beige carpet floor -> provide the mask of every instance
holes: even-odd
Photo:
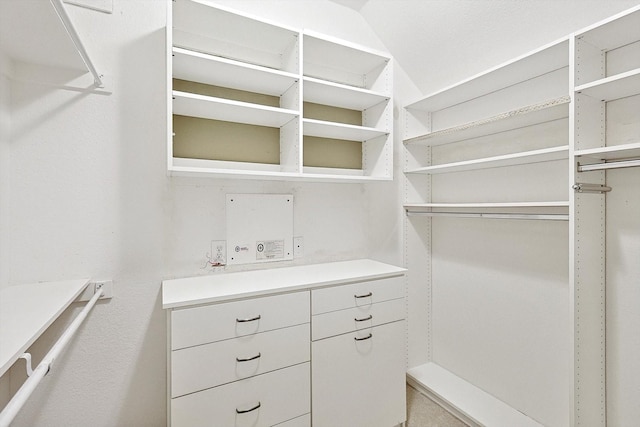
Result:
[[[467,425],[412,387],[407,385],[407,422],[406,427],[467,427]]]

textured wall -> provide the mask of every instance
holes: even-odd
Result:
[[[64,354],[19,415],[15,426],[164,426],[166,419],[166,319],[160,303],[162,278],[209,273],[202,269],[212,239],[225,239],[224,218],[225,194],[233,192],[267,192],[295,194],[294,233],[304,237],[305,257],[295,262],[316,262],[368,256],[399,263],[397,227],[385,225],[399,216],[396,201],[382,205],[372,203],[380,192],[394,199],[393,184],[338,184],[235,181],[167,177],[165,163],[165,42],[166,2],[159,0],[115,0],[113,15],[68,6],[69,11],[98,69],[106,75],[111,95],[84,94],[35,84],[12,82],[11,116],[14,132],[10,148],[10,188],[9,213],[10,236],[3,232],[3,242],[10,237],[10,252],[1,254],[3,264],[11,264],[9,281],[13,284],[85,276],[114,279],[114,299],[99,303]],[[323,0],[313,1],[313,14],[296,2],[225,2],[248,9],[299,29],[304,26],[375,47],[381,46],[362,18],[351,10]],[[68,310],[31,349],[41,357],[80,307]],[[24,378],[22,363],[11,370],[12,388],[17,388]],[[384,230],[376,222],[377,217],[385,221]]]

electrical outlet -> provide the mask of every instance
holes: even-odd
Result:
[[[304,256],[304,252],[303,237],[301,236],[297,236],[299,237],[294,237],[293,241],[294,251],[294,258],[300,258]]]
[[[210,261],[213,267],[222,266],[226,265],[227,252],[226,251],[226,241],[222,240],[217,241],[211,241],[211,257]]]

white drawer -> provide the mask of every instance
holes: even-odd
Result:
[[[309,323],[276,330],[173,351],[171,355],[171,396],[175,397],[224,384],[300,363],[310,361],[309,330]]]
[[[382,279],[339,286],[314,290],[312,292],[312,313],[313,315],[371,304],[394,299],[403,298],[405,294],[403,277],[393,277],[395,278]]]
[[[404,319],[406,310],[404,298],[403,298],[336,311],[321,314],[312,317],[312,340],[317,340],[353,331],[365,329],[399,320]]]
[[[171,314],[171,349],[174,350],[267,331],[309,322],[309,292],[298,292],[287,294],[243,300],[234,302],[208,305],[193,308],[173,310]]]
[[[290,420],[310,412],[310,363],[302,364],[279,370],[177,398],[171,400],[171,427],[223,426],[228,427],[267,427]],[[243,414],[238,411],[249,411]]]

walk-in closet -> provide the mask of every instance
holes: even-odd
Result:
[[[631,427],[640,421],[640,84],[640,4],[635,0],[101,0],[0,0],[0,427],[197,427]]]

